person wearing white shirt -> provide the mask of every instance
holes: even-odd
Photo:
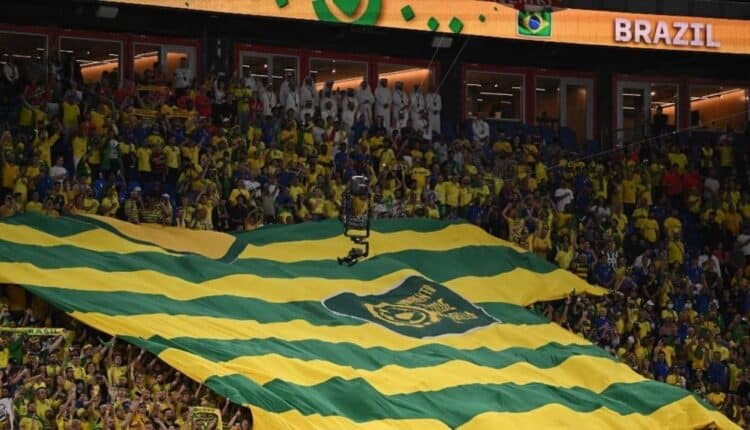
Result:
[[[567,188],[567,185],[563,183],[560,188],[556,189],[553,195],[556,203],[556,207],[558,212],[564,212],[568,204],[572,203],[574,199],[573,191],[569,188]]]
[[[427,113],[423,110],[421,110],[418,116],[418,120],[414,121],[413,127],[422,137],[424,140],[431,141],[433,136],[429,126],[429,122],[427,117]]]
[[[374,97],[372,92],[366,80],[363,80],[361,83],[356,96],[359,107],[360,112],[364,117],[365,125],[369,128],[372,124],[372,120]]]
[[[307,106],[309,101],[311,101],[313,107],[318,105],[318,94],[315,88],[312,76],[305,77],[305,79],[299,91],[300,95],[300,102],[301,106]]]
[[[285,104],[288,98],[288,95],[290,90],[290,86],[293,81],[293,74],[290,72],[285,72],[284,77],[280,86],[279,95],[279,103]]]
[[[14,57],[7,53],[7,60],[3,66],[3,77],[9,84],[14,85],[18,80],[20,76],[18,67],[15,63]]]
[[[193,81],[193,74],[188,64],[187,58],[183,57],[180,61],[180,67],[174,70],[173,84],[176,96],[179,97],[183,96],[186,92],[192,85]]]
[[[703,268],[706,261],[711,266],[720,279],[721,277],[721,268],[720,263],[717,257],[706,250],[697,258],[698,267]]]
[[[245,76],[243,79],[243,83],[244,87],[253,91],[253,92],[257,91],[258,87],[258,86],[257,82],[250,69],[246,69],[245,72]]]
[[[736,242],[736,246],[741,250],[746,258],[746,260],[750,260],[750,234],[746,231],[737,236]]]
[[[415,130],[419,130],[421,128],[419,126],[422,119],[422,114],[425,110],[426,106],[425,98],[421,90],[420,85],[414,85],[412,93],[410,99],[410,116],[412,119],[412,126]]]
[[[338,114],[338,107],[335,99],[330,89],[324,89],[323,95],[320,99],[320,105],[321,117],[324,121],[328,121],[328,119],[336,119]]]
[[[392,94],[387,85],[388,83],[387,79],[380,79],[378,88],[376,88],[374,96],[375,100],[375,116],[383,118],[383,127],[389,131],[391,128],[391,114]]]
[[[277,99],[272,86],[269,82],[265,88],[265,89],[261,95],[261,101],[263,109],[263,116],[265,117],[272,116],[273,110],[277,105]]]
[[[358,101],[355,94],[354,90],[350,87],[343,98],[342,103],[342,116],[341,114],[342,123],[347,131],[351,129],[354,124],[358,110]]]
[[[300,112],[300,95],[295,83],[291,82],[288,89],[287,96],[285,103],[285,109],[287,112],[291,110],[295,116]]]
[[[409,96],[403,91],[403,82],[396,82],[396,84],[392,95],[393,111],[392,109],[393,114],[394,126],[399,129],[403,129],[408,125],[409,115]]]
[[[489,126],[488,124],[481,115],[474,118],[472,124],[473,140],[475,144],[481,144],[486,143],[489,138]]]
[[[436,91],[433,88],[427,95],[425,99],[428,113],[428,117],[430,132],[432,134],[440,134],[441,130],[441,118],[442,102],[440,94]]]
[[[61,181],[68,176],[68,172],[64,165],[64,160],[62,156],[59,156],[56,161],[56,164],[52,166],[49,170],[49,175],[53,180],[57,181]]]
[[[304,123],[307,119],[312,120],[315,116],[315,108],[311,99],[308,99],[302,107],[300,113],[300,120]]]

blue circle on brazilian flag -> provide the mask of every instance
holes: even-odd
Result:
[[[534,31],[538,31],[541,27],[541,19],[537,16],[531,16],[528,21],[528,25],[530,30]]]

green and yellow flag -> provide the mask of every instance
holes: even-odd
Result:
[[[720,428],[733,428],[732,422],[682,389],[645,379],[598,347],[523,308],[536,301],[563,298],[571,292],[602,294],[601,290],[469,224],[418,220],[376,222],[370,242],[375,255],[351,267],[339,266],[335,258],[346,253],[350,246],[336,221],[267,228],[239,235],[134,225],[101,217],[52,218],[25,215],[0,221],[0,282],[19,284],[88,325],[138,345],[214,391],[252,409],[259,429],[381,429],[408,430],[544,428],[694,429],[714,423]]]

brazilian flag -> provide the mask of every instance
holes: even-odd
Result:
[[[550,37],[552,32],[552,12],[548,11],[518,11],[517,26],[518,34],[522,36],[539,37]]]
[[[412,219],[375,221],[370,241],[374,255],[348,268],[335,261],[351,247],[337,221],[264,228],[238,235],[147,225],[135,225],[105,217],[83,216],[56,219],[30,214],[0,220],[0,283],[18,284],[85,324],[147,350],[195,381],[253,411],[256,429],[270,430],[390,429],[394,430],[581,429],[696,429],[712,424],[721,429],[736,428],[727,418],[685,390],[645,378],[598,347],[525,308],[538,300],[560,299],[572,292],[600,295],[606,292],[468,223]]]

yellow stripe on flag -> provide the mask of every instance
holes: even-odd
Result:
[[[160,294],[175,300],[189,300],[219,295],[255,298],[275,303],[285,303],[293,301],[320,301],[342,292],[350,292],[361,295],[382,293],[409,276],[420,274],[413,270],[403,270],[386,275],[371,281],[363,281],[348,279],[302,278],[289,279],[281,278],[266,278],[248,274],[227,276],[197,284],[172,276],[149,270],[126,272],[107,272],[86,268],[42,269],[28,263],[0,263],[0,282],[34,285],[40,287],[63,288],[80,291],[123,291],[146,294]],[[540,300],[552,300],[565,297],[571,293],[571,283],[576,281],[575,275],[564,271],[557,271],[541,274],[522,269],[516,269],[510,272],[490,277],[463,277],[442,283],[460,295],[473,303],[502,302],[525,306]],[[606,293],[604,289],[586,284],[585,288],[577,290],[578,295],[584,293],[599,295]]]
[[[225,255],[235,240],[233,236],[218,232],[193,230],[174,227],[168,227],[152,224],[134,224],[109,217],[87,215],[85,216],[100,222],[107,224],[125,236],[133,240],[150,243],[172,251],[194,253],[213,259],[220,259]]]
[[[262,430],[306,430],[310,429],[321,430],[350,430],[354,429],[361,430],[452,430],[446,425],[437,419],[386,419],[376,420],[359,423],[342,416],[321,416],[320,414],[304,415],[295,409],[280,413],[269,412],[254,405],[244,405],[252,410],[255,422],[263,423]]]
[[[27,226],[6,224],[2,228],[2,240],[16,243],[43,247],[64,246],[72,246],[96,252],[109,252],[123,254],[142,252],[150,252],[175,256],[180,254],[170,253],[157,246],[141,244],[127,240],[114,233],[101,229],[87,231],[64,237],[58,237]]]
[[[559,404],[548,404],[528,412],[517,413],[507,412],[487,412],[476,416],[456,430],[520,429],[555,429],[568,428],[575,422],[575,430],[592,430],[613,429],[617,430],[648,429],[672,430],[700,429],[711,424],[718,424],[723,428],[739,428],[725,416],[717,411],[709,411],[690,395],[665,406],[648,415],[633,413],[625,417],[605,407],[587,413],[577,412]]]
[[[499,239],[472,225],[466,224],[455,224],[435,232],[419,232],[407,230],[390,233],[371,232],[370,240],[371,248],[371,257],[379,255],[409,250],[444,251],[469,246],[504,246],[522,253],[529,252],[505,240]],[[238,259],[255,258],[261,258],[286,263],[310,260],[335,259],[352,246],[350,240],[342,235],[331,238],[319,240],[309,240],[274,243],[266,245],[248,245],[239,255]]]
[[[537,383],[563,388],[581,387],[599,394],[613,383],[633,383],[646,380],[625,365],[607,358],[587,356],[573,356],[553,368],[539,368],[525,362],[520,362],[498,369],[482,366],[459,360],[454,360],[435,366],[412,368],[394,365],[388,365],[375,370],[365,370],[339,365],[323,360],[304,360],[273,354],[258,356],[246,356],[223,362],[213,362],[196,355],[177,349],[167,349],[159,354],[160,358],[174,367],[199,378],[203,382],[211,376],[243,375],[262,385],[276,379],[304,386],[314,386],[336,377],[349,380],[362,378],[383,395],[409,394],[419,391],[437,391],[456,386],[472,384],[496,384],[511,383],[522,385]]]
[[[471,350],[481,346],[495,351],[515,347],[535,349],[554,341],[564,345],[591,345],[588,341],[551,323],[534,325],[494,324],[459,335],[448,335],[423,339],[403,336],[375,324],[367,324],[356,326],[315,326],[303,320],[297,320],[279,323],[259,323],[255,321],[181,315],[155,314],[146,314],[127,316],[110,316],[98,313],[72,312],[71,316],[106,333],[147,339],[153,336],[160,336],[167,339],[182,337],[221,340],[242,340],[276,338],[287,341],[314,340],[325,342],[349,342],[364,348],[381,347],[395,351],[401,351],[431,344],[439,344],[459,349]]]

